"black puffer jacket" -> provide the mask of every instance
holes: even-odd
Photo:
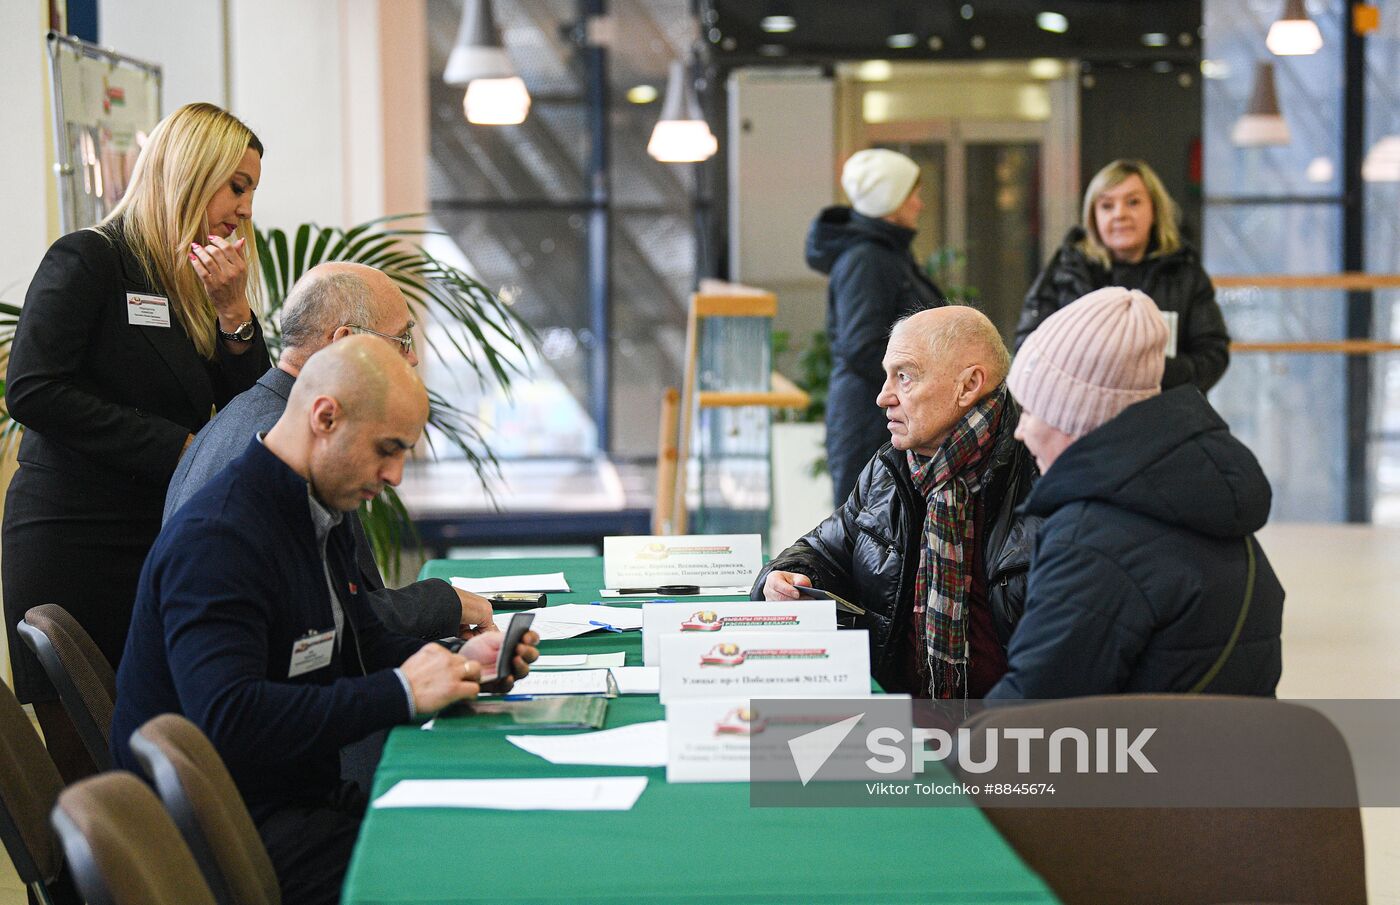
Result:
[[[806,259],[810,268],[829,275],[827,330],[833,357],[826,416],[828,464],[833,477],[834,504],[839,506],[849,494],[862,467],[889,437],[883,412],[875,402],[884,379],[882,361],[891,326],[898,318],[922,309],[947,304],[942,292],[919,269],[909,249],[916,232],[880,219],[865,217],[844,206],[825,208],[812,225],[807,238]]]
[[[1246,537],[1266,523],[1271,501],[1270,487],[1257,461],[1194,387],[1182,386],[1132,406],[1072,444],[1038,482],[1024,509],[1044,519],[1035,546],[1025,611],[1008,648],[1009,670],[988,698],[1058,698],[1096,694],[1187,691],[1207,673],[1223,651],[1238,620],[1244,599],[1247,569]],[[1272,695],[1281,672],[1280,633],[1284,592],[1263,552],[1255,542],[1256,574],[1250,608],[1236,646],[1206,693]]]
[[[906,691],[903,660],[909,648],[915,579],[919,561],[927,503],[911,482],[906,455],[887,444],[866,464],[849,499],[820,525],[770,562],[760,573],[750,595],[761,600],[767,574],[775,569],[807,575],[815,586],[827,589],[867,609],[865,617],[840,616],[842,627],[869,630],[872,675],[887,692]],[[1040,521],[1015,511],[1028,494],[1037,476],[1032,456],[1013,435],[1020,412],[1009,397],[980,495],[984,521],[980,542],[990,605],[1000,641],[1005,645],[1023,610],[1032,539]]]
[[[1186,244],[1171,254],[1145,260],[1142,268],[1133,270],[1140,278],[1121,280],[1125,288],[1141,290],[1153,300],[1161,311],[1178,314],[1176,356],[1166,360],[1162,384],[1163,390],[1191,382],[1204,393],[1217,383],[1228,367],[1230,338],[1211,283],[1194,248]],[[1026,297],[1015,340],[1016,350],[1045,318],[1093,290],[1118,283],[1112,271],[1090,260],[1077,246],[1086,237],[1082,227],[1075,227],[1032,285]]]

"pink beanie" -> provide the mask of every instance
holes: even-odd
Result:
[[[1141,291],[1107,286],[1091,292],[1051,315],[1028,337],[1013,361],[1006,383],[1021,407],[1054,427],[1078,438],[1112,419],[1130,405],[1159,394],[1169,330],[1156,304]]]

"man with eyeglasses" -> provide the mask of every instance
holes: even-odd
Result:
[[[284,346],[277,365],[269,370],[253,388],[238,396],[201,430],[182,456],[167,492],[163,520],[168,522],[176,510],[243,452],[252,436],[270,429],[282,415],[297,374],[310,356],[331,343],[356,334],[373,335],[393,344],[412,367],[418,364],[412,333],[414,322],[407,301],[393,281],[378,269],[359,264],[334,262],[313,267],[295,285],[282,308],[281,329]],[[495,628],[490,602],[437,579],[417,582],[401,589],[385,589],[371,549],[357,519],[352,519],[362,583],[368,588],[371,607],[386,626],[399,633],[426,639],[466,637]]]

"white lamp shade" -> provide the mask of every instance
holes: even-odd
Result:
[[[675,59],[670,66],[666,95],[659,118],[647,146],[649,155],[661,162],[698,162],[707,159],[717,151],[717,140],[711,131],[701,112],[699,101],[689,80],[685,63]]]
[[[1400,134],[1392,134],[1379,139],[1365,156],[1362,167],[1362,179],[1368,182],[1400,182]]]
[[[1316,53],[1324,44],[1318,27],[1309,17],[1304,6],[1303,0],[1288,0],[1282,16],[1272,24],[1266,38],[1266,45],[1270,51],[1276,55],[1308,55]]]
[[[523,81],[518,76],[505,78],[477,78],[468,84],[464,99],[464,110],[467,120],[473,124],[492,125],[515,125],[523,122],[528,114],[531,100]]]
[[[1247,114],[1236,121],[1231,134],[1231,138],[1234,144],[1241,147],[1252,147],[1286,145],[1291,142],[1291,133],[1286,121],[1280,114],[1267,114],[1263,115]]]
[[[1252,147],[1290,144],[1291,134],[1286,121],[1282,116],[1275,89],[1273,64],[1266,61],[1257,63],[1252,94],[1246,113],[1237,120],[1232,130],[1231,141],[1239,147]]]
[[[717,140],[704,120],[659,120],[654,128],[647,146],[648,154],[658,161],[670,163],[699,162],[707,159],[717,152],[718,145]]]

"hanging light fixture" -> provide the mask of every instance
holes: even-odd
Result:
[[[648,154],[659,161],[668,163],[699,162],[707,159],[717,152],[718,144],[701,112],[698,97],[688,75],[686,63],[680,59],[671,62],[665,99],[659,119],[654,128],[647,146]]]
[[[1273,63],[1265,61],[1257,63],[1252,95],[1246,113],[1236,121],[1230,137],[1235,145],[1245,147],[1288,145],[1291,140],[1291,134],[1287,123],[1281,113],[1275,89]]]
[[[444,80],[448,85],[465,86],[464,111],[469,123],[490,125],[512,125],[524,122],[530,106],[530,97],[523,80],[518,77],[506,51],[492,13],[491,0],[466,0],[457,38],[443,75]]]
[[[1392,134],[1380,138],[1372,147],[1365,156],[1362,167],[1362,179],[1367,182],[1400,182],[1400,134]]]
[[[1271,25],[1266,40],[1266,44],[1269,50],[1276,55],[1308,55],[1316,53],[1324,44],[1318,27],[1309,17],[1303,0],[1286,0],[1283,15]]]

